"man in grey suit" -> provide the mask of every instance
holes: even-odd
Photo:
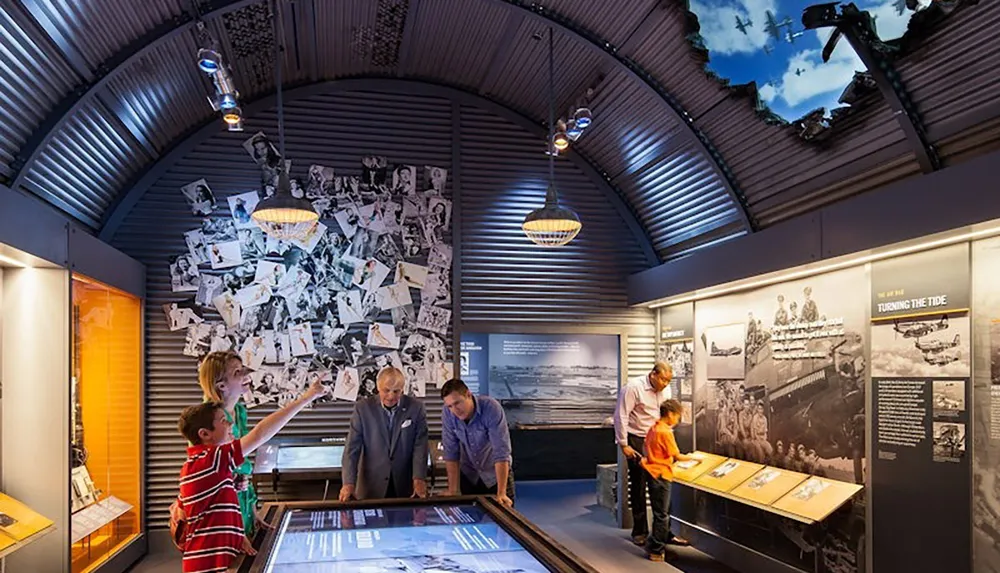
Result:
[[[340,502],[353,498],[364,499],[427,497],[426,477],[428,462],[428,429],[424,405],[421,401],[403,395],[405,380],[403,373],[394,367],[387,367],[380,372],[377,378],[378,394],[357,402],[352,417],[342,461],[343,484],[339,496]]]

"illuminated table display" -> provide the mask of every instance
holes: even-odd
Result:
[[[551,571],[596,573],[514,511],[502,507],[490,497],[465,497],[416,500],[387,500],[345,503],[325,502],[301,502],[266,504],[265,512],[276,527],[262,538],[257,556],[243,556],[236,570],[249,573],[361,573],[380,571],[482,573],[517,571],[525,573],[542,573]]]
[[[823,520],[852,499],[864,486],[826,479],[763,465],[701,452],[695,452],[691,454],[696,460],[674,463],[674,482],[755,507],[804,523],[811,524]]]

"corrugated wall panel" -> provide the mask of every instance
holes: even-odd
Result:
[[[35,26],[28,15],[15,6],[5,4],[0,7],[0,175],[9,175],[11,163],[22,145],[43,120],[47,112],[55,106],[65,94],[70,92],[80,79],[57,53],[42,31]]]
[[[276,138],[276,111],[272,110],[248,119],[245,134],[219,132],[166,172],[130,213],[112,242],[148,266],[147,339],[149,519],[152,527],[164,527],[167,519],[167,507],[176,494],[176,478],[184,456],[184,444],[175,427],[180,409],[200,400],[194,359],[183,356],[184,332],[170,332],[163,318],[162,304],[185,298],[170,292],[167,257],[185,251],[183,233],[199,227],[200,219],[192,215],[178,188],[204,176],[218,199],[259,187],[259,172],[239,143],[260,128]],[[363,92],[315,96],[286,104],[287,156],[293,160],[292,176],[304,177],[311,162],[330,165],[340,174],[360,174],[360,157],[369,153],[385,154],[391,163],[434,164],[452,169],[452,103],[443,98]],[[573,206],[579,204],[589,223],[571,262],[563,264],[565,275],[544,295],[551,300],[572,300],[577,314],[567,321],[630,325],[634,333],[628,341],[639,361],[629,369],[647,369],[652,356],[652,315],[649,311],[625,309],[625,276],[646,266],[640,249],[616,213],[589,180],[564,161],[559,176],[576,191]],[[493,190],[529,156],[532,174],[545,168],[541,142],[513,126],[476,108],[465,108],[463,126],[489,131],[488,148],[465,149],[467,137],[463,137],[462,188],[483,189],[484,182],[493,181]],[[284,432],[288,435],[345,434],[352,405],[347,402],[319,406],[298,416]],[[537,296],[537,285],[505,280],[485,285],[489,294],[477,295],[474,287],[462,286],[475,307],[484,297],[506,308],[524,308],[524,316],[507,318],[529,321],[543,315],[525,299]],[[491,266],[498,250],[525,251],[524,241],[502,239],[507,229],[497,226],[495,236],[473,233],[471,256]],[[433,433],[439,431],[441,405],[429,387],[427,405]],[[265,405],[251,410],[251,423],[259,419],[273,408]],[[519,212],[517,208],[497,204],[499,212]],[[266,486],[262,491],[269,500],[274,494]],[[227,212],[223,206],[212,216],[221,217]],[[214,313],[207,313],[208,320],[218,320]],[[519,221],[511,227],[519,234]]]
[[[628,39],[631,32],[640,25],[643,19],[657,4],[657,0],[619,0],[615,2],[608,2],[604,0],[554,0],[545,4],[548,10],[569,18],[584,28],[605,39],[613,45],[619,46]]]
[[[91,101],[81,107],[44,149],[25,177],[24,187],[64,210],[91,227],[97,227],[105,211],[120,190],[151,158],[134,138],[100,102]]]

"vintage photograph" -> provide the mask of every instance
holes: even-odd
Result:
[[[324,236],[327,230],[327,226],[321,222],[317,222],[303,237],[292,241],[293,245],[298,247],[311,254]]]
[[[407,220],[404,224],[401,235],[402,245],[402,252],[405,258],[412,258],[419,257],[422,253],[429,246],[426,241],[422,226],[418,220]]]
[[[450,200],[439,197],[431,197],[428,202],[427,218],[430,225],[440,230],[450,229],[451,219],[452,204]]]
[[[416,324],[418,328],[443,335],[447,334],[451,321],[452,311],[448,309],[427,304],[421,304],[418,313]]]
[[[792,497],[797,500],[804,501],[808,501],[829,487],[830,483],[814,477],[807,480],[793,492]]]
[[[240,358],[243,362],[244,366],[252,370],[257,370],[262,366],[266,357],[266,352],[263,338],[259,336],[247,336],[244,341],[239,351]]]
[[[280,283],[285,273],[285,268],[283,264],[275,262],[263,260],[258,260],[254,277],[254,282],[269,285],[276,288]]]
[[[451,293],[450,289],[451,283],[450,276],[442,273],[433,272],[428,274],[421,293],[421,304],[445,306],[451,304]]]
[[[251,385],[243,393],[242,398],[248,409],[273,401],[279,390],[277,379],[282,373],[282,368],[267,367],[263,367],[251,374]]]
[[[422,289],[426,282],[428,271],[428,267],[405,262],[399,262],[396,267],[394,283],[404,282],[410,287],[417,289]]]
[[[718,479],[724,477],[740,466],[739,462],[733,460],[729,460],[711,471],[708,476]]]
[[[221,276],[204,273],[200,277],[200,283],[195,298],[195,303],[202,307],[213,307],[215,298],[222,294],[225,289],[223,279]]]
[[[398,351],[392,351],[375,357],[374,361],[380,372],[384,368],[391,366],[396,368],[405,373],[403,364]]]
[[[241,309],[239,303],[231,292],[225,291],[214,299],[212,302],[227,326],[232,327],[236,327],[240,323]]]
[[[341,324],[348,326],[355,323],[361,322],[365,322],[365,317],[361,302],[361,293],[355,289],[351,291],[339,293],[337,298],[338,318]]]
[[[415,166],[409,165],[397,165],[393,171],[392,189],[395,194],[410,196],[416,193],[416,170]]]
[[[399,338],[396,334],[394,326],[390,324],[378,323],[373,323],[369,325],[367,342],[368,346],[373,347],[395,349],[399,349]]]
[[[936,415],[955,415],[966,410],[965,398],[966,394],[965,388],[966,384],[966,380],[933,380],[933,408]]]
[[[393,307],[390,311],[394,327],[398,336],[404,337],[414,333],[416,326],[416,318],[415,313],[412,305],[404,305]],[[382,301],[380,299],[380,306]]]
[[[237,240],[227,242],[212,244],[209,247],[209,255],[211,266],[213,270],[223,269],[241,265],[244,261],[242,256],[241,243]]]
[[[272,298],[272,290],[269,284],[265,283],[252,283],[252,284],[236,292],[235,297],[243,309],[256,306],[266,303]]]
[[[357,400],[360,387],[360,381],[357,369],[348,367],[338,371],[333,396],[336,399],[349,401],[353,402]]]
[[[381,213],[381,217],[385,232],[398,233],[401,231],[404,220],[402,204],[394,201],[382,201],[376,204],[378,209]]]
[[[208,255],[207,246],[214,243],[220,243],[237,240],[238,238],[235,225],[230,217],[224,218],[207,218],[203,219],[201,229],[203,238],[206,245],[206,256]]]
[[[348,238],[352,238],[356,232],[360,224],[360,215],[357,206],[352,203],[347,203],[340,208],[336,213],[334,217],[338,224],[343,235]]]
[[[707,378],[712,379],[740,379],[744,377],[745,369],[744,345],[745,341],[744,329],[745,325],[741,323],[720,326],[708,327],[702,335],[702,342],[706,350]]]
[[[291,351],[292,355],[296,357],[311,355],[315,353],[315,347],[312,332],[312,328],[310,323],[303,323],[299,324],[290,325],[288,329]]]
[[[373,257],[378,241],[378,233],[364,228],[358,228],[353,235],[347,254],[358,259],[367,260]]]
[[[425,166],[424,172],[425,174],[425,191],[433,191],[434,193],[439,195],[443,193],[445,188],[448,171],[444,168],[433,166]]]
[[[402,199],[402,208],[404,221],[413,221],[425,215],[427,210],[427,199],[420,195],[415,195],[411,196],[404,196]]]
[[[331,198],[335,195],[334,184],[335,173],[333,168],[317,164],[313,164],[309,166],[308,177],[304,196],[308,199]]]
[[[771,468],[767,468],[760,472],[748,482],[747,487],[753,490],[758,490],[778,477],[781,473],[779,470]]]
[[[188,325],[185,341],[185,345],[182,351],[183,355],[197,358],[205,355],[209,351],[213,329],[211,324],[203,323]]]
[[[371,351],[367,344],[367,332],[353,332],[343,336],[341,342],[343,347],[348,361],[352,365],[357,366],[368,362],[371,357]]]
[[[379,370],[375,365],[369,366],[359,367],[358,372],[360,383],[359,396],[364,397],[368,397],[377,394],[377,375]]]
[[[193,324],[199,324],[204,321],[203,317],[195,305],[189,301],[183,301],[164,304],[163,308],[170,331],[175,331],[184,329]]]
[[[443,272],[448,270],[452,267],[453,252],[452,247],[447,244],[441,243],[435,245],[430,249],[430,253],[428,257],[428,265],[433,268],[439,269]]]
[[[223,351],[229,351],[234,349],[235,344],[232,338],[228,335],[226,325],[221,323],[213,324],[212,332],[212,336],[210,344],[210,352]]]
[[[407,395],[414,397],[425,397],[428,380],[426,369],[417,365],[406,365],[403,370],[406,382],[404,392]]]
[[[266,239],[263,231],[259,228],[247,228],[238,230],[237,232],[241,250],[241,255],[245,261],[255,260],[264,257],[266,252]]]
[[[619,385],[619,339],[615,335],[523,334],[491,335],[489,342],[489,394],[498,399],[554,399],[581,407],[585,404],[608,409],[601,418],[612,415]],[[420,312],[432,307],[421,306]]]
[[[378,241],[375,253],[376,258],[391,269],[396,267],[397,263],[403,259],[403,252],[401,247],[392,234],[383,234]]]
[[[401,306],[412,305],[413,301],[407,284],[403,282],[399,282],[379,288],[376,292],[376,296],[379,306],[383,310],[390,310]]]
[[[209,216],[216,206],[216,199],[205,179],[201,179],[181,187],[181,191],[191,208],[194,215]]]
[[[693,341],[685,341],[683,342],[661,343],[659,347],[659,360],[670,364],[673,372],[674,379],[688,379],[693,376],[694,372],[693,365]]]
[[[243,147],[254,161],[256,163],[263,168],[278,169],[281,162],[281,157],[277,149],[263,132],[257,132],[242,143]]]
[[[352,282],[362,290],[366,292],[374,292],[379,288],[390,273],[390,268],[380,262],[376,259],[372,258],[362,264],[357,266]]]
[[[198,291],[200,283],[200,274],[196,264],[193,258],[190,254],[172,256],[169,261],[169,269],[172,292],[194,292]]]
[[[947,422],[933,422],[933,454],[935,460],[957,461],[964,457],[966,449],[966,425],[963,423]]]
[[[227,200],[234,224],[237,229],[245,229],[256,228],[256,223],[252,220],[251,215],[259,202],[259,195],[255,190],[237,195],[228,197]]]
[[[361,198],[359,190],[360,184],[360,178],[356,176],[336,176],[334,180],[334,187],[335,197],[338,207],[342,208],[346,205],[354,203],[360,202]]]
[[[358,224],[362,227],[379,234],[387,232],[387,228],[383,220],[380,205],[376,203],[361,206],[358,210],[359,217]]]
[[[383,156],[370,155],[362,157],[362,171],[361,184],[371,188],[381,187],[386,185],[387,167],[387,158]]]
[[[871,329],[872,343],[871,369],[873,377],[931,378],[948,377],[969,377],[971,372],[970,361],[970,321],[967,315],[940,315],[925,318],[883,321],[873,324]]]
[[[207,249],[208,244],[205,240],[205,236],[200,228],[184,233],[185,241],[192,259],[195,265],[208,264],[209,260]]]
[[[305,293],[311,279],[311,275],[297,265],[286,269],[277,286],[276,294],[286,298],[296,298],[303,293]]]

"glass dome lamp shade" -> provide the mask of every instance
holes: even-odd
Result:
[[[586,107],[579,107],[574,115],[575,125],[582,130],[590,126],[592,122],[592,114],[590,109]]]
[[[232,125],[239,124],[242,120],[242,116],[240,107],[236,107],[226,111],[223,115],[223,119],[227,124]]]
[[[557,151],[562,151],[567,150],[570,144],[570,141],[565,131],[559,131],[554,134],[552,139],[552,143],[554,147]]]
[[[282,172],[279,176],[278,186],[274,195],[258,203],[251,216],[254,221],[268,236],[282,240],[293,240],[305,238],[317,225],[319,217],[308,200],[292,197],[290,183],[287,173]]]
[[[221,57],[219,53],[214,50],[204,48],[199,49],[197,58],[199,67],[205,74],[213,74],[219,70],[221,66]]]
[[[550,184],[547,191],[545,205],[529,213],[525,218],[522,224],[522,230],[531,241],[539,246],[554,247],[566,245],[576,237],[582,228],[582,224],[578,216],[573,210],[559,206],[557,195],[554,185]]]

